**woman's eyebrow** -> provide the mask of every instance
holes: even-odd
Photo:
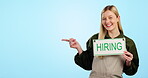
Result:
[[[112,17],[112,15],[108,15],[110,16],[106,16],[108,17]],[[107,18],[103,16],[102,18]]]
[[[113,15],[109,15],[109,17],[111,16]]]

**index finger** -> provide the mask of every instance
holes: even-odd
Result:
[[[130,56],[131,58],[132,55],[133,54],[127,51],[124,51],[125,55]]]
[[[69,42],[69,40],[67,39],[62,39],[62,41],[65,41]]]

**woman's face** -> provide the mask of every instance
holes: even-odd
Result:
[[[119,15],[118,17],[111,11],[108,10],[106,11],[102,14],[102,23],[106,30],[110,31],[114,31],[112,30],[118,29],[118,26],[117,22],[119,21]]]

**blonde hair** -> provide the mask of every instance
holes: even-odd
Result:
[[[102,10],[101,15],[101,23],[100,28],[99,39],[104,39],[104,38],[107,33],[107,31],[102,24],[102,14],[108,10],[113,12],[116,16],[117,18],[119,15],[117,8],[113,5],[108,5],[110,6],[107,6]],[[118,21],[117,23],[119,30],[119,31],[123,32],[123,31],[120,20],[119,19],[119,23]]]

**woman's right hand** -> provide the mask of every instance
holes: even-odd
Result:
[[[69,42],[70,47],[73,48],[77,49],[79,54],[83,53],[82,52],[82,49],[80,45],[76,40],[76,39],[71,38],[69,39],[62,39],[62,41],[66,41]]]

